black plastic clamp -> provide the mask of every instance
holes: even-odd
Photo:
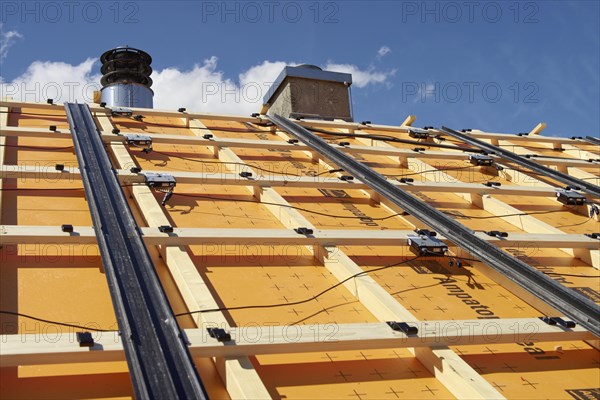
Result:
[[[217,341],[222,342],[231,341],[231,335],[223,329],[221,328],[207,328],[207,332],[209,333],[210,337],[217,339]]]
[[[402,332],[406,334],[407,335],[414,335],[418,334],[418,329],[416,326],[412,326],[404,322],[388,321],[387,322],[387,323],[393,330]]]

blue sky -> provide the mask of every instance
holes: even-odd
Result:
[[[225,2],[217,1],[77,2],[38,2],[4,1],[0,4],[2,94],[43,101],[42,95],[60,91],[62,101],[82,97],[87,83],[98,80],[98,56],[109,48],[125,44],[145,50],[152,55],[157,106],[238,114],[259,111],[259,93],[286,63],[309,63],[354,74],[353,96],[355,119],[398,125],[409,113],[417,116],[416,125],[446,126],[512,133],[528,131],[541,121],[547,122],[546,136],[597,135],[600,130],[600,1],[485,2],[449,1],[267,1]]]

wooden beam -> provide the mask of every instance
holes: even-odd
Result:
[[[307,235],[300,235],[291,229],[255,229],[233,228],[173,228],[173,233],[164,233],[155,227],[141,227],[144,242],[150,246],[226,245],[224,244],[255,245],[343,246],[362,246],[367,239],[372,246],[404,246],[409,236],[416,236],[415,231],[403,230],[324,230],[314,229],[313,234]],[[96,244],[96,238],[93,228],[89,226],[75,226],[73,233],[62,232],[61,227],[51,226],[0,225],[0,245],[11,244]],[[534,244],[539,248],[555,248],[559,247],[596,250],[599,244],[598,239],[593,239],[581,234],[544,234],[512,233],[506,238],[492,237],[482,232],[473,233],[480,238],[489,241],[502,248],[521,247]],[[443,236],[438,236],[439,239],[451,245],[448,239]]]
[[[405,126],[411,126],[414,122],[416,120],[416,116],[414,115],[408,115],[404,121],[402,122],[400,126],[402,127]]]
[[[540,122],[528,133],[531,135],[538,135],[546,128],[547,124],[544,122]]]
[[[250,178],[241,178],[239,174],[216,172],[194,172],[159,170],[145,170],[140,174],[134,174],[127,170],[116,170],[119,180],[124,184],[142,184],[146,181],[142,173],[167,173],[173,175],[178,184],[227,185],[261,187],[288,187],[357,190],[365,190],[369,187],[359,180],[343,181],[338,178],[323,177],[301,176],[271,174],[264,171],[256,171],[258,175]],[[547,185],[539,187],[529,186],[514,186],[489,187],[479,183],[470,183],[446,181],[437,182],[433,181],[404,183],[390,179],[393,184],[401,187],[405,190],[411,192],[461,193],[482,195],[487,194],[546,197],[555,198],[557,189]],[[0,166],[0,177],[6,178],[47,180],[54,183],[63,179],[71,181],[80,179],[79,169],[66,167],[61,171],[57,171],[54,164],[46,166],[6,165]],[[439,176],[438,172],[432,172],[431,175]],[[422,162],[416,159],[410,159],[414,162]]]
[[[175,111],[152,109],[144,109],[132,108],[132,112],[143,115],[193,119],[202,119],[245,122],[256,123],[264,123],[269,122],[266,118],[216,114],[190,112],[182,113]],[[371,124],[367,127],[361,124],[352,122],[332,121],[304,119],[296,122],[303,126],[319,128],[334,128],[360,130],[361,129],[371,129],[385,132],[408,133],[407,127]],[[33,103],[8,100],[1,100],[0,106],[9,107],[21,107],[36,108],[41,110],[56,109],[61,106],[58,104],[50,105],[46,103]],[[519,141],[531,141],[531,139],[524,136],[519,137],[512,134],[479,132],[474,130],[471,134],[475,137],[480,138],[494,138]],[[569,138],[557,137],[544,137],[540,136],[535,138],[535,142],[562,143],[567,143],[576,144],[581,142]],[[92,112],[101,113],[105,113],[110,110],[97,106],[91,105]]]
[[[197,145],[204,145],[216,148],[222,147],[245,148],[268,148],[280,150],[291,150],[310,151],[309,147],[302,144],[291,144],[284,141],[225,138],[217,138],[205,139],[200,137],[190,136],[143,133],[152,138],[153,143],[159,143]],[[416,153],[410,149],[381,146],[347,146],[339,149],[349,154],[370,154],[403,157],[414,157]],[[0,132],[0,136],[16,136],[46,138],[70,138],[70,133],[63,131],[52,132],[35,128],[10,127]],[[427,150],[417,153],[420,158],[443,160],[468,160],[468,155],[461,151],[444,151]],[[577,165],[584,167],[598,165],[585,160],[571,159],[567,160],[559,159],[540,158],[534,160],[543,165],[550,165],[566,167]],[[115,136],[111,131],[103,131],[102,139],[106,142],[124,142],[127,131]],[[426,146],[426,143],[415,143],[416,147]],[[364,129],[363,125],[359,126]]]
[[[220,342],[209,336],[205,325],[199,329],[186,329],[185,333],[192,355],[199,358],[216,357],[232,358],[271,354],[288,354],[314,352],[326,352],[396,348],[417,348],[433,346],[482,345],[521,342],[551,342],[585,340],[595,339],[594,335],[585,329],[577,326],[571,329],[564,329],[557,325],[549,325],[536,318],[522,319],[411,321],[402,321],[419,329],[415,336],[392,330],[387,323],[372,323],[276,326],[255,326],[228,328],[232,341]],[[12,367],[30,365],[125,361],[124,352],[118,332],[94,332],[94,345],[90,347],[79,347],[75,332],[63,332],[50,338],[42,334],[17,334],[0,336],[2,347],[0,354],[0,367]]]

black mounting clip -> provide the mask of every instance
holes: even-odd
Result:
[[[505,232],[494,230],[490,231],[486,231],[483,233],[485,233],[489,236],[493,237],[504,238],[508,237],[508,233],[506,232]]]
[[[76,335],[77,342],[78,342],[80,347],[93,347],[94,345],[94,340],[91,333],[89,332],[77,332]]]
[[[161,233],[171,233],[175,230],[174,229],[172,226],[168,225],[162,225],[158,227],[158,228]]]
[[[498,182],[489,181],[482,184],[488,187],[500,187],[502,183]]]
[[[210,337],[217,339],[217,341],[222,342],[231,341],[231,335],[223,329],[221,328],[207,328],[207,332],[208,332]]]
[[[412,326],[404,322],[389,321],[385,322],[395,331],[399,331],[404,333],[407,335],[417,335],[418,333],[418,329],[416,326]]]
[[[299,234],[304,235],[309,235],[313,234],[313,229],[308,228],[304,227],[300,227],[298,228],[294,228],[294,231]]]
[[[73,226],[69,224],[65,224],[61,225],[61,231],[67,233],[72,233],[74,230]]]
[[[557,324],[565,328],[569,328],[570,329],[576,327],[576,322],[569,320],[565,320],[559,317],[540,317],[541,320],[549,325],[557,325]]]

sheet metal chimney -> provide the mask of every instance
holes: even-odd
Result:
[[[279,114],[285,117],[296,118],[323,119],[327,120],[340,119],[348,121],[353,121],[350,92],[350,87],[352,83],[352,74],[321,70],[318,66],[304,64],[294,67],[286,66],[271,87],[264,99],[264,105],[260,113]]]
[[[150,88],[152,84],[152,80],[150,77],[152,70],[150,66],[152,59],[150,55],[144,51],[126,46],[122,46],[107,51],[101,55],[100,60],[102,64],[101,71],[103,75],[101,79],[101,101],[110,107],[120,107],[153,108],[153,97],[154,93]]]

